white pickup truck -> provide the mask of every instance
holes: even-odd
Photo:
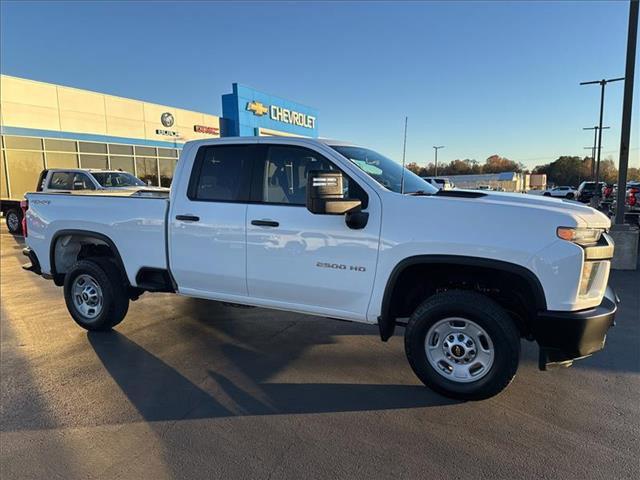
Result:
[[[398,324],[405,328],[405,351],[412,368],[423,383],[447,396],[464,399],[482,399],[497,394],[509,384],[518,368],[521,338],[538,341],[541,370],[550,364],[564,364],[602,349],[617,308],[617,296],[607,287],[613,244],[608,234],[609,218],[591,208],[571,201],[516,194],[456,190],[440,191],[391,160],[369,149],[345,143],[297,138],[235,138],[188,142],[183,149],[169,195],[141,196],[127,192],[59,193],[28,193],[26,199],[27,268],[64,287],[67,308],[76,323],[89,330],[109,330],[124,319],[130,302],[146,291],[160,291],[245,305],[265,307],[378,325],[381,339],[386,342]]]

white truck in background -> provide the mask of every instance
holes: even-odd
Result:
[[[617,296],[607,287],[613,244],[607,233],[611,221],[593,208],[564,200],[503,193],[437,189],[397,163],[369,149],[347,143],[299,138],[242,137],[188,142],[183,149],[168,199],[162,192],[150,198],[128,192],[28,193],[26,211],[27,268],[63,286],[67,307],[74,320],[87,330],[110,330],[124,319],[130,302],[145,292],[159,291],[239,304],[285,310],[378,325],[383,342],[392,336],[397,325],[405,328],[405,350],[412,369],[424,384],[447,396],[463,399],[483,399],[499,393],[510,383],[518,368],[521,339],[536,341],[540,348],[539,365],[566,364],[602,349],[617,308]]]
[[[89,169],[84,168],[71,168],[69,169],[43,169],[39,176],[36,191],[41,192],[65,192],[91,190],[118,190],[122,189],[138,191],[142,189],[169,192],[168,188],[147,186],[144,182],[130,173],[119,170]],[[2,211],[4,215],[8,230],[12,234],[21,234],[23,229],[22,223],[23,219],[23,214],[19,200],[6,199],[2,201]]]

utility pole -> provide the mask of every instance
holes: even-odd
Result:
[[[435,171],[434,176],[437,176],[438,158],[438,150],[446,147],[444,146],[433,146],[435,153]]]
[[[597,156],[595,176],[595,189],[592,204],[594,207],[598,205],[601,194],[599,186],[599,170],[601,157],[602,137],[602,129],[604,105],[604,100],[605,88],[608,83],[624,80],[623,76],[618,78],[597,80],[595,81],[581,82],[580,85],[598,84],[601,86],[600,107],[599,122],[598,139]]]
[[[593,127],[586,127],[582,130],[594,130],[594,141],[592,149],[592,157],[591,174],[591,178],[594,179],[595,177],[596,152],[597,144],[598,131],[600,128],[598,125]],[[602,129],[608,129],[611,127],[602,127]],[[588,148],[590,147],[585,147]]]
[[[631,127],[636,50],[639,8],[639,0],[630,0],[628,35],[626,58],[624,93],[619,164],[618,185],[616,200],[617,206],[615,217],[615,225],[622,225],[624,222],[624,212],[626,189]]]

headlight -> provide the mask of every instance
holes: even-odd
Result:
[[[597,243],[605,229],[591,228],[583,228],[557,227],[557,236],[562,239],[576,243],[583,246]]]

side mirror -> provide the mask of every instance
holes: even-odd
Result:
[[[367,225],[369,213],[361,211],[362,204],[361,200],[344,199],[343,178],[341,172],[329,171],[311,171],[308,176],[307,183],[307,191],[306,206],[309,211],[314,214],[346,215],[345,222],[348,227],[352,229],[362,229]]]
[[[320,171],[318,170],[309,172],[307,180],[307,191],[306,206],[309,211],[314,214],[344,215],[349,212],[359,211],[361,207],[361,201],[345,199],[343,188],[343,178],[342,173],[333,171]]]

